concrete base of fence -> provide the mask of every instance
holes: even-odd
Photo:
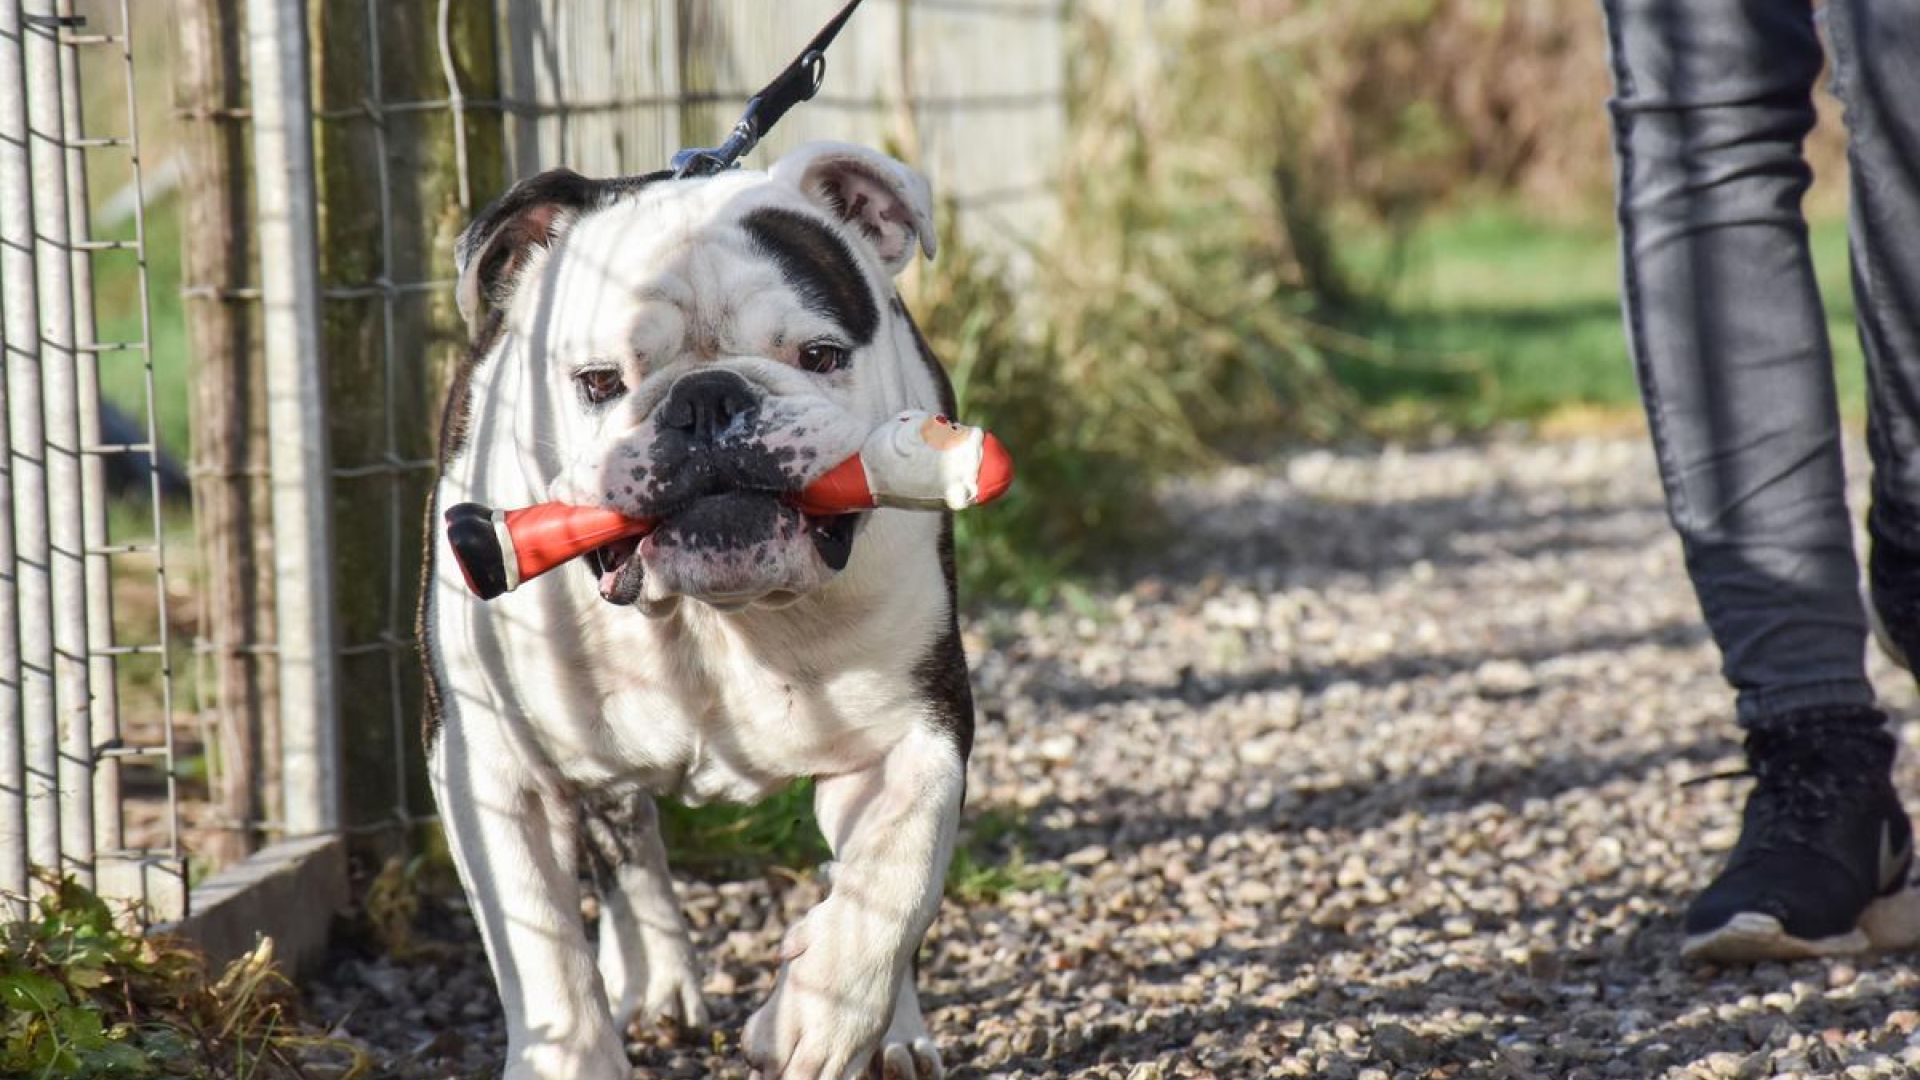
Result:
[[[283,970],[294,976],[310,969],[323,957],[331,918],[349,903],[346,851],[341,838],[321,836],[272,844],[239,863],[219,871],[192,891],[185,920],[160,929],[191,939],[204,950],[214,971],[253,948],[261,935],[273,938],[275,956]]]

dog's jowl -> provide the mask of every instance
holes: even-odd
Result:
[[[816,777],[816,814],[835,856],[830,893],[785,938],[775,987],[743,1032],[745,1055],[766,1076],[839,1080],[883,1063],[890,1075],[939,1076],[941,1065],[917,1004],[910,960],[937,908],[962,794],[973,713],[955,624],[950,519],[903,510],[814,518],[782,500],[858,450],[870,429],[905,408],[952,411],[951,391],[895,295],[894,276],[934,243],[926,182],[898,162],[857,146],[814,143],[765,171],[596,181],[558,170],[522,182],[472,224],[459,241],[459,300],[475,340],[449,399],[436,511],[463,501],[503,507],[560,501],[664,519],[644,540],[618,542],[490,604],[474,601],[438,537],[422,619],[436,703],[428,734],[434,794],[481,927],[507,1016],[510,1080],[617,1080],[628,1075],[620,1033],[632,1019],[705,1023],[698,965],[673,896],[652,798],[756,800],[796,777]],[[603,893],[597,954],[582,928],[577,882],[589,870]]]

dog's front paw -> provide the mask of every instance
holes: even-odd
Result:
[[[846,1080],[863,1075],[881,1052],[882,1036],[889,1031],[895,978],[889,957],[874,934],[861,935],[830,897],[793,928],[781,950],[785,961],[769,1000],[749,1019],[743,1037],[744,1054],[762,1080]]]
[[[618,1039],[608,1037],[578,1044],[567,1042],[541,1042],[510,1050],[502,1080],[629,1080],[633,1070]]]
[[[925,1024],[910,979],[896,1001],[893,1017],[880,1048],[874,1056],[867,1075],[886,1080],[943,1080],[945,1073],[941,1055]]]

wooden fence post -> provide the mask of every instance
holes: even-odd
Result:
[[[453,241],[476,207],[500,192],[506,167],[495,41],[495,4],[481,0],[452,0],[443,44],[439,0],[315,0],[311,12],[323,295],[322,337],[329,366],[330,427],[335,465],[335,578],[341,634],[343,804],[348,827],[394,822],[430,810],[419,730],[421,678],[412,641],[426,503],[432,484],[439,408],[448,370],[466,341],[451,288]],[[463,98],[480,103],[460,110],[464,139],[457,139],[446,64],[450,63]]]
[[[199,648],[204,650],[213,718],[215,799],[224,828],[207,838],[200,853],[219,865],[232,862],[252,851],[260,839],[254,825],[278,804],[277,693],[272,660],[274,587],[264,384],[260,377],[249,196],[251,165],[245,115],[244,29],[240,5],[231,0],[180,0],[174,14],[179,50],[174,76],[182,136],[183,291],[192,351],[192,479],[204,598]]]

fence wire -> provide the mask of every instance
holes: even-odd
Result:
[[[63,875],[164,918],[177,915],[185,894],[173,717],[163,494],[158,459],[142,165],[126,0],[118,0],[118,28],[92,28],[70,0],[32,0],[0,6],[0,268],[6,313],[6,549],[0,555],[8,581],[0,590],[0,690],[0,890],[17,899],[32,891],[31,867]],[[90,166],[98,155],[119,155],[134,193],[130,235],[98,235],[87,180]],[[143,435],[109,441],[102,430],[101,364],[136,367]],[[111,134],[90,133],[82,108],[81,71],[92,52],[123,82],[124,129]],[[109,459],[146,478],[146,525],[119,537],[109,525]],[[131,283],[133,331],[104,341],[96,333],[96,290],[104,260],[120,260],[107,274]],[[123,725],[120,708],[130,664],[151,691],[156,706],[135,731]],[[128,829],[123,780],[131,768],[157,788],[154,812]],[[151,627],[116,623],[116,598],[136,594],[154,615]]]
[[[423,506],[432,481],[439,390],[463,339],[452,300],[451,234],[510,181],[559,164],[601,176],[653,171],[681,146],[714,144],[730,127],[740,106],[837,9],[840,0],[791,0],[772,12],[763,0],[424,0],[314,0],[297,31],[314,69],[309,113],[318,167],[305,192],[323,222],[316,260],[322,343],[299,361],[330,373],[322,457],[331,486],[332,608],[342,636],[321,644],[340,688],[339,713],[277,716],[263,687],[286,686],[287,645],[273,635],[272,598],[243,629],[229,616],[192,642],[198,747],[176,732],[163,480],[156,409],[145,181],[130,0],[93,0],[76,15],[76,0],[0,1],[0,278],[5,284],[0,391],[0,515],[14,524],[0,531],[0,894],[25,895],[32,865],[59,869],[174,918],[184,907],[185,857],[197,851],[238,858],[255,842],[312,831],[312,813],[290,810],[288,787],[340,795],[339,832],[402,831],[430,818],[417,728],[421,683],[414,632]],[[834,49],[827,91],[789,118],[748,165],[762,165],[800,141],[827,137],[887,147],[921,166],[980,241],[1041,235],[1055,205],[1050,164],[1065,129],[1063,0],[885,0],[869,4]],[[181,290],[180,303],[233,306],[264,322],[262,279],[228,271],[252,258],[262,226],[242,195],[233,216],[241,259]],[[260,59],[259,40],[245,61],[180,49],[196,63],[231,62],[234,73],[182,120],[257,134],[262,121],[235,86]],[[196,464],[194,477],[254,486],[238,503],[265,517],[265,465],[242,452]],[[86,180],[108,159],[129,177],[130,219],[103,234]],[[139,387],[135,432],[108,434],[98,413],[101,384]],[[81,108],[110,77],[120,82],[111,130],[91,130]],[[108,500],[113,462],[145,461],[139,500]],[[231,680],[249,699],[229,702],[206,671],[241,656],[257,674]],[[96,321],[95,302],[108,281],[129,282],[124,317]],[[200,750],[212,782],[183,806],[182,760]],[[204,8],[239,38],[241,0],[220,0]],[[206,564],[194,605],[206,619],[208,583],[242,570]],[[300,746],[339,745],[341,762],[293,762]],[[195,155],[183,151],[182,198],[193,199]],[[272,386],[255,355],[234,370]],[[258,727],[243,745],[222,745],[244,722]],[[269,425],[267,438],[283,451],[294,434]],[[234,404],[257,424],[265,403]]]

